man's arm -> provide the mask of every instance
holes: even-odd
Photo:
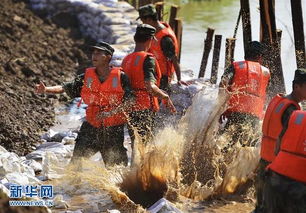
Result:
[[[74,80],[75,81],[67,82],[66,82],[61,85],[51,86],[47,86],[42,82],[39,83],[41,84],[37,84],[35,88],[36,88],[36,92],[39,93],[43,94],[45,93],[56,94],[60,94],[66,92],[68,96],[72,97],[70,98],[80,97],[81,89],[83,85],[84,74],[80,74],[82,75],[78,75]]]
[[[163,54],[168,58],[166,59],[171,60],[174,66],[175,71],[178,83],[178,84],[182,84],[187,85],[187,83],[181,80],[181,68],[179,63],[178,58],[175,52],[175,47],[173,42],[171,38],[172,37],[166,36],[161,39],[161,48],[163,52]]]
[[[59,94],[63,93],[64,91],[63,87],[61,85],[51,86],[47,87],[41,80],[40,83],[36,85],[36,92],[38,93],[45,94],[43,93]]]
[[[172,112],[176,112],[176,110],[170,98],[166,93],[161,90],[156,86],[155,69],[155,65],[156,61],[154,57],[149,56],[145,59],[143,67],[144,73],[144,78],[146,90],[153,96],[157,97],[162,100],[165,100],[167,106],[171,111]]]
[[[292,113],[297,109],[295,105],[290,105],[284,112],[281,119],[282,124],[283,128],[277,140],[274,152],[275,156],[276,155],[278,154],[280,150],[282,137],[283,137],[288,127],[289,120]]]

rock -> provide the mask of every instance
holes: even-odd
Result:
[[[38,162],[32,159],[28,160],[25,160],[23,163],[29,166],[33,169],[35,173],[38,173],[42,171],[42,167],[41,163]]]
[[[11,172],[13,173],[9,173],[5,175],[5,178],[8,180],[9,184],[26,185],[30,184],[29,183],[29,181],[28,177],[20,173],[16,172]]]
[[[2,198],[8,198],[10,195],[10,191],[2,184],[0,184],[0,198],[4,199]]]
[[[4,147],[0,146],[0,155],[3,153],[7,153],[8,152]]]
[[[174,206],[174,204],[173,204],[164,198],[159,199],[157,202],[147,209],[150,213],[182,213],[181,211]]]
[[[53,198],[54,204],[53,208],[58,209],[68,209],[69,207],[69,206],[66,201],[63,200],[63,196],[61,195],[56,195],[54,199]]]
[[[120,213],[120,211],[115,209],[111,210],[107,210],[108,213]]]
[[[0,155],[0,176],[5,176],[7,173],[16,172],[20,173],[21,171],[21,164],[18,157],[15,153],[14,153],[7,152]]]

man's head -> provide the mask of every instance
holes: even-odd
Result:
[[[148,24],[151,25],[156,22],[158,21],[157,13],[155,8],[154,5],[150,4],[143,6],[138,9],[139,15],[140,16],[136,19],[141,19],[141,20],[144,24]]]
[[[155,28],[149,25],[145,24],[141,24],[137,26],[135,36],[134,34],[134,39],[137,45],[137,43],[142,43],[148,48],[150,47],[152,39],[153,39],[155,34],[156,30]]]
[[[245,60],[248,60],[257,61],[261,63],[261,60],[263,55],[266,50],[266,49],[265,45],[257,41],[251,41],[248,45],[245,51]]]
[[[304,69],[300,68],[295,71],[295,74],[292,86],[293,86],[293,92],[297,98],[301,100],[301,101],[306,100],[306,69]]]
[[[108,65],[111,59],[114,52],[114,50],[108,43],[104,42],[99,42],[92,46],[91,45],[92,51],[92,62],[95,67],[99,66],[103,66],[107,64]]]

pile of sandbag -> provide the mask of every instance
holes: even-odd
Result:
[[[61,13],[71,14],[73,16],[77,17],[78,22],[78,26],[83,35],[91,38],[96,41],[105,41],[112,44],[115,44],[116,51],[114,57],[115,63],[119,64],[126,53],[131,51],[134,43],[133,38],[137,24],[136,19],[138,17],[138,13],[131,5],[124,1],[110,0],[30,0],[31,7],[35,10],[40,11],[44,11],[51,18]],[[117,63],[116,60],[120,60]]]

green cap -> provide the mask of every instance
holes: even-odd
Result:
[[[138,9],[139,15],[139,16],[136,20],[140,19],[139,18],[151,15],[155,15],[157,13],[155,8],[153,4],[147,4],[149,5],[145,5],[141,7]]]
[[[136,29],[136,33],[135,36],[144,37],[153,37],[155,35],[156,29],[150,25],[146,24],[141,24],[139,25],[138,25]]]
[[[110,44],[109,44],[106,42],[97,42],[94,46],[90,46],[93,48],[105,51],[111,55],[113,55],[114,52],[114,48],[111,47]]]
[[[300,68],[295,71],[294,81],[299,82],[306,82],[306,69],[302,68]]]

